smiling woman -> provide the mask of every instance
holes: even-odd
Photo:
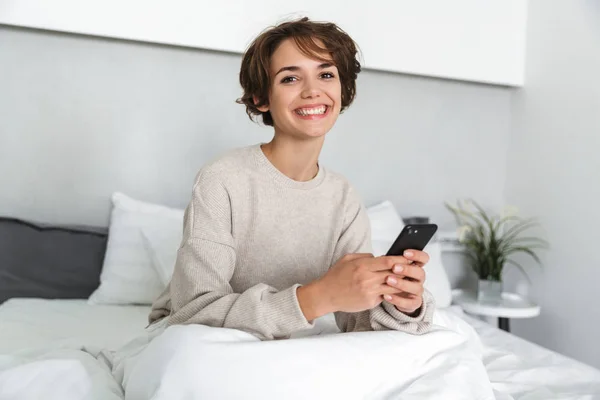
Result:
[[[270,142],[233,150],[200,169],[193,186],[192,197],[185,211],[183,235],[169,284],[153,305],[146,334],[117,352],[113,371],[127,391],[128,377],[138,374],[147,366],[161,366],[166,341],[170,352],[177,349],[189,355],[189,338],[195,338],[197,325],[252,335],[261,340],[285,339],[318,329],[317,320],[332,313],[340,332],[383,331],[393,330],[419,335],[430,331],[435,307],[433,296],[424,287],[427,253],[416,250],[408,251],[402,256],[373,256],[369,216],[357,193],[345,178],[319,164],[319,156],[326,134],[333,126],[341,111],[350,105],[355,95],[355,80],[360,69],[353,40],[333,23],[316,23],[304,18],[271,28],[257,38],[243,57],[239,78],[244,92],[240,100],[250,117],[262,117],[264,124],[273,128],[273,138]],[[176,386],[185,387],[187,375],[182,373]],[[161,378],[144,374],[144,381]],[[178,336],[186,332],[191,336]]]
[[[178,324],[174,333],[188,329],[179,325],[203,325],[240,330],[264,340],[290,338],[293,334],[315,328],[315,319],[334,313],[337,326],[343,332],[398,330],[416,335],[430,331],[435,306],[432,295],[424,289],[425,273],[423,267],[430,259],[425,252],[414,250],[401,256],[373,256],[369,220],[360,198],[345,178],[319,165],[319,156],[326,135],[335,123],[341,111],[351,104],[355,94],[355,81],[361,67],[356,58],[356,46],[349,36],[332,23],[316,23],[304,18],[271,28],[257,38],[243,57],[239,78],[244,92],[240,100],[250,117],[261,117],[265,125],[273,127],[273,139],[269,142],[231,151],[203,167],[198,173],[184,218],[183,236],[169,285],[153,304],[147,341],[153,340],[144,351],[131,346],[120,353],[115,371],[133,371],[139,358],[127,354],[137,354],[158,365],[155,338],[165,329]],[[187,340],[174,339],[172,346],[180,346]]]
[[[365,208],[349,183],[341,176],[320,166],[318,160],[326,134],[334,125],[340,113],[352,103],[356,89],[355,80],[361,68],[356,58],[356,46],[351,38],[333,23],[317,23],[305,18],[276,26],[264,32],[252,43],[242,60],[240,80],[244,93],[238,102],[245,105],[249,117],[262,117],[264,124],[273,127],[274,135],[270,142],[233,151],[204,167],[198,174],[184,220],[184,233],[170,285],[154,304],[150,323],[166,319],[166,325],[200,324],[244,330],[264,339],[287,338],[294,332],[313,327],[314,319],[334,312],[341,331],[394,330],[422,333],[430,328],[434,300],[423,287],[425,276],[422,266],[430,259],[427,254],[416,250],[408,257],[375,257],[371,254],[370,229]]]

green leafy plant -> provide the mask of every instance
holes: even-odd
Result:
[[[529,278],[523,266],[510,258],[517,253],[525,253],[531,256],[541,267],[541,262],[536,250],[548,248],[548,243],[543,239],[530,236],[523,236],[525,231],[539,225],[534,218],[524,219],[517,216],[518,210],[514,207],[506,207],[500,215],[490,215],[477,203],[472,198],[464,201],[458,200],[456,207],[445,202],[446,208],[453,214],[458,225],[459,241],[465,246],[467,255],[471,266],[480,279],[485,280],[501,281],[503,269],[508,263],[518,267],[529,281]]]

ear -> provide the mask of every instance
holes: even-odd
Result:
[[[257,107],[258,110],[262,112],[266,112],[269,111],[269,105],[264,105],[260,107]],[[259,103],[257,96],[253,96],[253,101],[255,105]]]

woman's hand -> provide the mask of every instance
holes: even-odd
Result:
[[[424,291],[425,273],[423,267],[429,260],[428,254],[422,251],[414,250],[408,250],[403,254],[406,261],[395,266],[392,270],[395,276],[389,276],[386,281],[387,285],[400,291],[395,294],[385,294],[384,299],[394,305],[400,311],[408,315],[415,314],[420,308],[423,302],[422,295]]]
[[[426,253],[415,251],[412,256],[386,256],[376,257],[368,253],[357,253],[344,256],[319,279],[299,288],[297,294],[301,310],[309,321],[326,314],[337,311],[350,312],[358,312],[374,308],[381,303],[386,295],[391,295],[389,302],[395,305],[399,311],[409,314],[419,309],[422,304],[423,283],[426,278],[422,266],[427,262],[429,257]],[[392,273],[394,266],[399,273]]]
[[[392,271],[393,265],[402,265],[409,262],[404,257],[398,256],[375,257],[371,254],[359,253],[344,256],[321,278],[304,287],[300,287],[297,294],[301,308],[309,321],[313,317],[317,317],[334,311],[358,312],[373,308],[382,302],[384,294],[398,293],[399,290],[386,284],[386,277],[393,276]]]

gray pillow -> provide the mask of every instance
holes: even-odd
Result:
[[[63,298],[87,298],[99,285],[99,278],[106,248],[107,236],[107,228],[52,226],[33,223],[14,218],[0,218],[0,303],[12,297]]]

